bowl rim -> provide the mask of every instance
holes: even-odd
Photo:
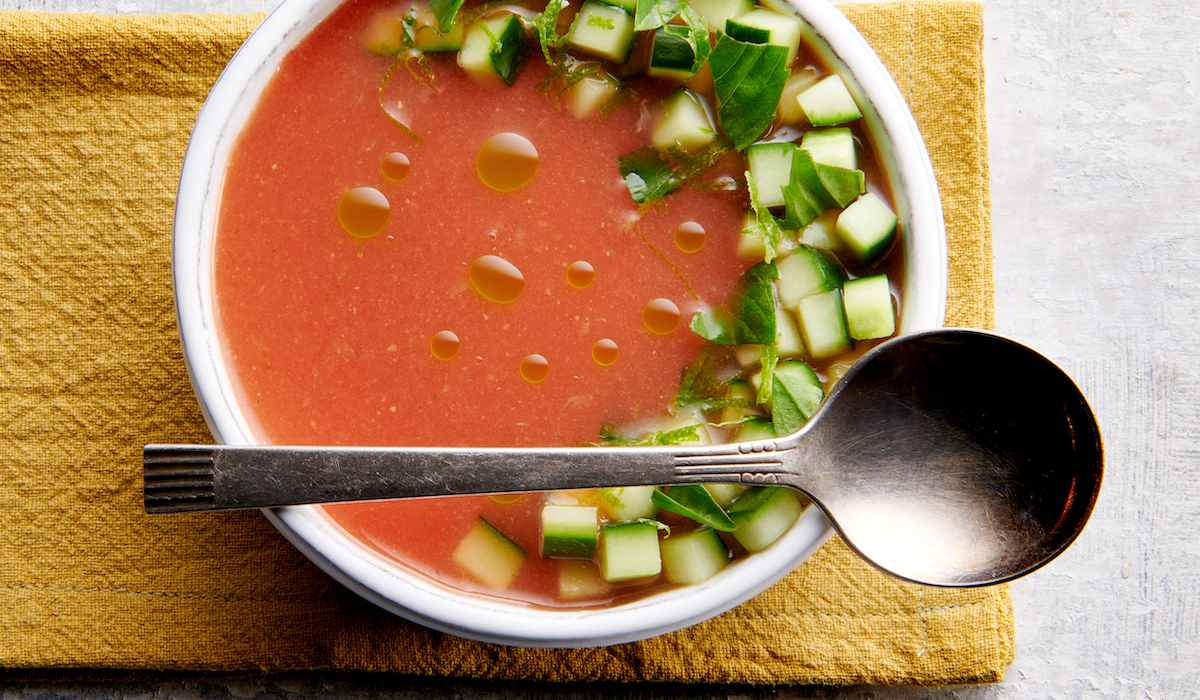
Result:
[[[834,530],[817,508],[806,509],[799,522],[771,547],[735,564],[703,584],[671,590],[617,606],[553,609],[463,592],[409,571],[351,538],[317,506],[296,506],[262,511],[293,545],[331,576],[362,597],[399,616],[431,628],[473,640],[518,646],[566,648],[609,645],[644,639],[691,626],[737,606],[776,583],[824,544]],[[285,0],[248,38],[219,77],[199,113],[184,160],[176,204],[172,257],[177,318],[188,375],[210,431],[219,444],[255,443],[252,420],[239,409],[218,333],[213,302],[212,245],[224,172],[234,142],[273,70],[296,42],[339,4],[340,0]],[[891,75],[855,27],[828,0],[787,0],[803,18],[808,38],[825,62],[845,77],[873,133],[904,229],[903,243],[907,262],[900,333],[908,333],[944,325],[948,257],[942,209],[935,175],[919,129]]]

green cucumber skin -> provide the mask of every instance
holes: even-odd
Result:
[[[890,249],[894,242],[898,218],[882,200],[872,193],[866,193],[851,204],[839,215],[836,228],[838,234],[860,261],[865,265],[872,266],[879,262]]]
[[[695,53],[690,44],[682,37],[669,33],[665,29],[660,27],[655,32],[648,74],[654,77],[671,77],[683,79],[691,77],[692,73],[691,69],[695,61]]]
[[[657,524],[651,522],[640,521],[603,526],[601,531],[602,543],[600,551],[600,565],[603,579],[610,582],[630,580],[655,576],[661,573],[662,565]]]
[[[519,17],[512,15],[506,24],[502,33],[497,36],[497,43],[493,47],[491,54],[492,63],[497,72],[507,85],[512,86],[518,77],[528,55],[528,47],[526,42],[525,29]]]
[[[845,309],[849,334],[856,340],[866,340],[889,337],[895,333],[895,316],[889,282],[886,273],[849,281],[843,286],[843,302]]]
[[[804,507],[795,493],[786,487],[752,487],[734,501],[731,507],[730,516],[738,525],[738,529],[734,531],[734,537],[750,553],[761,551],[781,537],[798,519]]]
[[[589,559],[594,557],[597,547],[599,528],[598,510],[594,507],[582,506],[564,506],[549,504],[543,506],[541,517],[542,527],[542,538],[541,555],[547,558]]]
[[[853,341],[848,333],[840,290],[832,290],[802,298],[797,307],[801,333],[812,359],[822,359],[853,349]]]

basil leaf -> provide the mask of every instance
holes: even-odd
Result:
[[[642,31],[656,29],[664,25],[680,13],[681,7],[678,0],[637,0],[634,16],[635,22],[634,27],[636,31]]]
[[[803,362],[789,361],[776,366],[773,377],[772,420],[777,435],[785,436],[801,428],[818,409],[824,398],[824,390],[815,372]]]
[[[657,488],[652,495],[652,503],[661,509],[686,517],[716,530],[728,532],[735,530],[737,526],[728,515],[715,501],[709,492],[700,483],[671,486],[669,493]]]
[[[778,271],[774,263],[759,263],[746,271],[740,279],[728,308],[715,307],[696,314],[690,324],[691,330],[712,343],[724,345],[759,344],[774,344],[776,340],[776,308],[773,281],[778,279]]]
[[[717,112],[722,129],[738,151],[742,151],[761,136],[773,121],[789,72],[786,65],[788,49],[778,46],[741,42],[719,32],[717,41],[708,58],[712,71],[717,102]]]
[[[691,47],[694,58],[690,71],[693,76],[703,67],[710,54],[709,29],[703,17],[690,7],[688,3],[677,0],[638,0],[635,16],[635,31],[656,30],[661,27],[664,32],[682,39]],[[677,16],[681,16],[684,21],[683,25],[668,23]]]
[[[556,66],[559,61],[552,54],[551,49],[562,47],[566,42],[568,36],[559,34],[557,30],[559,15],[564,5],[564,0],[550,0],[542,12],[536,15],[529,20],[534,29],[543,52],[549,65]]]
[[[734,345],[731,320],[728,313],[722,313],[723,309],[717,308],[710,308],[696,314],[690,324],[691,330],[699,336],[712,343],[722,345]]]
[[[453,20],[464,2],[464,0],[429,0],[429,4],[434,16],[438,19],[440,31],[445,32],[449,31],[454,24]]]
[[[750,226],[751,235],[759,235],[765,242],[765,263],[773,261],[784,238],[784,234],[778,222],[770,212],[768,208],[760,205],[758,195],[757,186],[750,172],[746,170],[745,175],[750,196],[751,204],[755,217]],[[784,187],[785,195],[788,191]]]
[[[726,140],[719,138],[698,153],[690,156],[677,149],[668,153],[654,147],[648,147],[621,156],[618,161],[619,170],[636,204],[644,204],[668,195],[684,185],[692,182],[728,152],[730,145]]]

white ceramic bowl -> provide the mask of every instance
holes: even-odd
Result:
[[[817,550],[833,532],[816,508],[808,509],[797,524],[772,547],[737,563],[704,584],[665,592],[620,606],[578,610],[543,609],[465,593],[411,573],[345,535],[318,507],[277,508],[264,513],[297,548],[347,587],[393,613],[435,629],[476,640],[529,647],[577,647],[607,645],[643,639],[690,626],[732,608],[768,588]],[[201,408],[217,442],[246,445],[257,441],[237,400],[221,350],[213,304],[213,240],[224,174],[233,145],[281,58],[338,4],[338,0],[285,0],[245,42],[214,86],[198,117],[184,161],[176,208],[173,255],[175,295],[185,359]],[[827,64],[847,78],[879,148],[901,222],[906,266],[901,333],[942,326],[944,320],[947,263],[944,224],[935,178],[923,141],[899,90],[866,41],[827,0],[791,0],[810,27],[809,38]]]

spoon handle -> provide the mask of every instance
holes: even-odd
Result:
[[[775,451],[774,441],[708,447],[500,448],[381,448],[190,445],[147,445],[143,457],[144,506],[147,513],[239,510],[289,505],[471,494],[702,482],[776,483],[781,476],[783,451]]]

